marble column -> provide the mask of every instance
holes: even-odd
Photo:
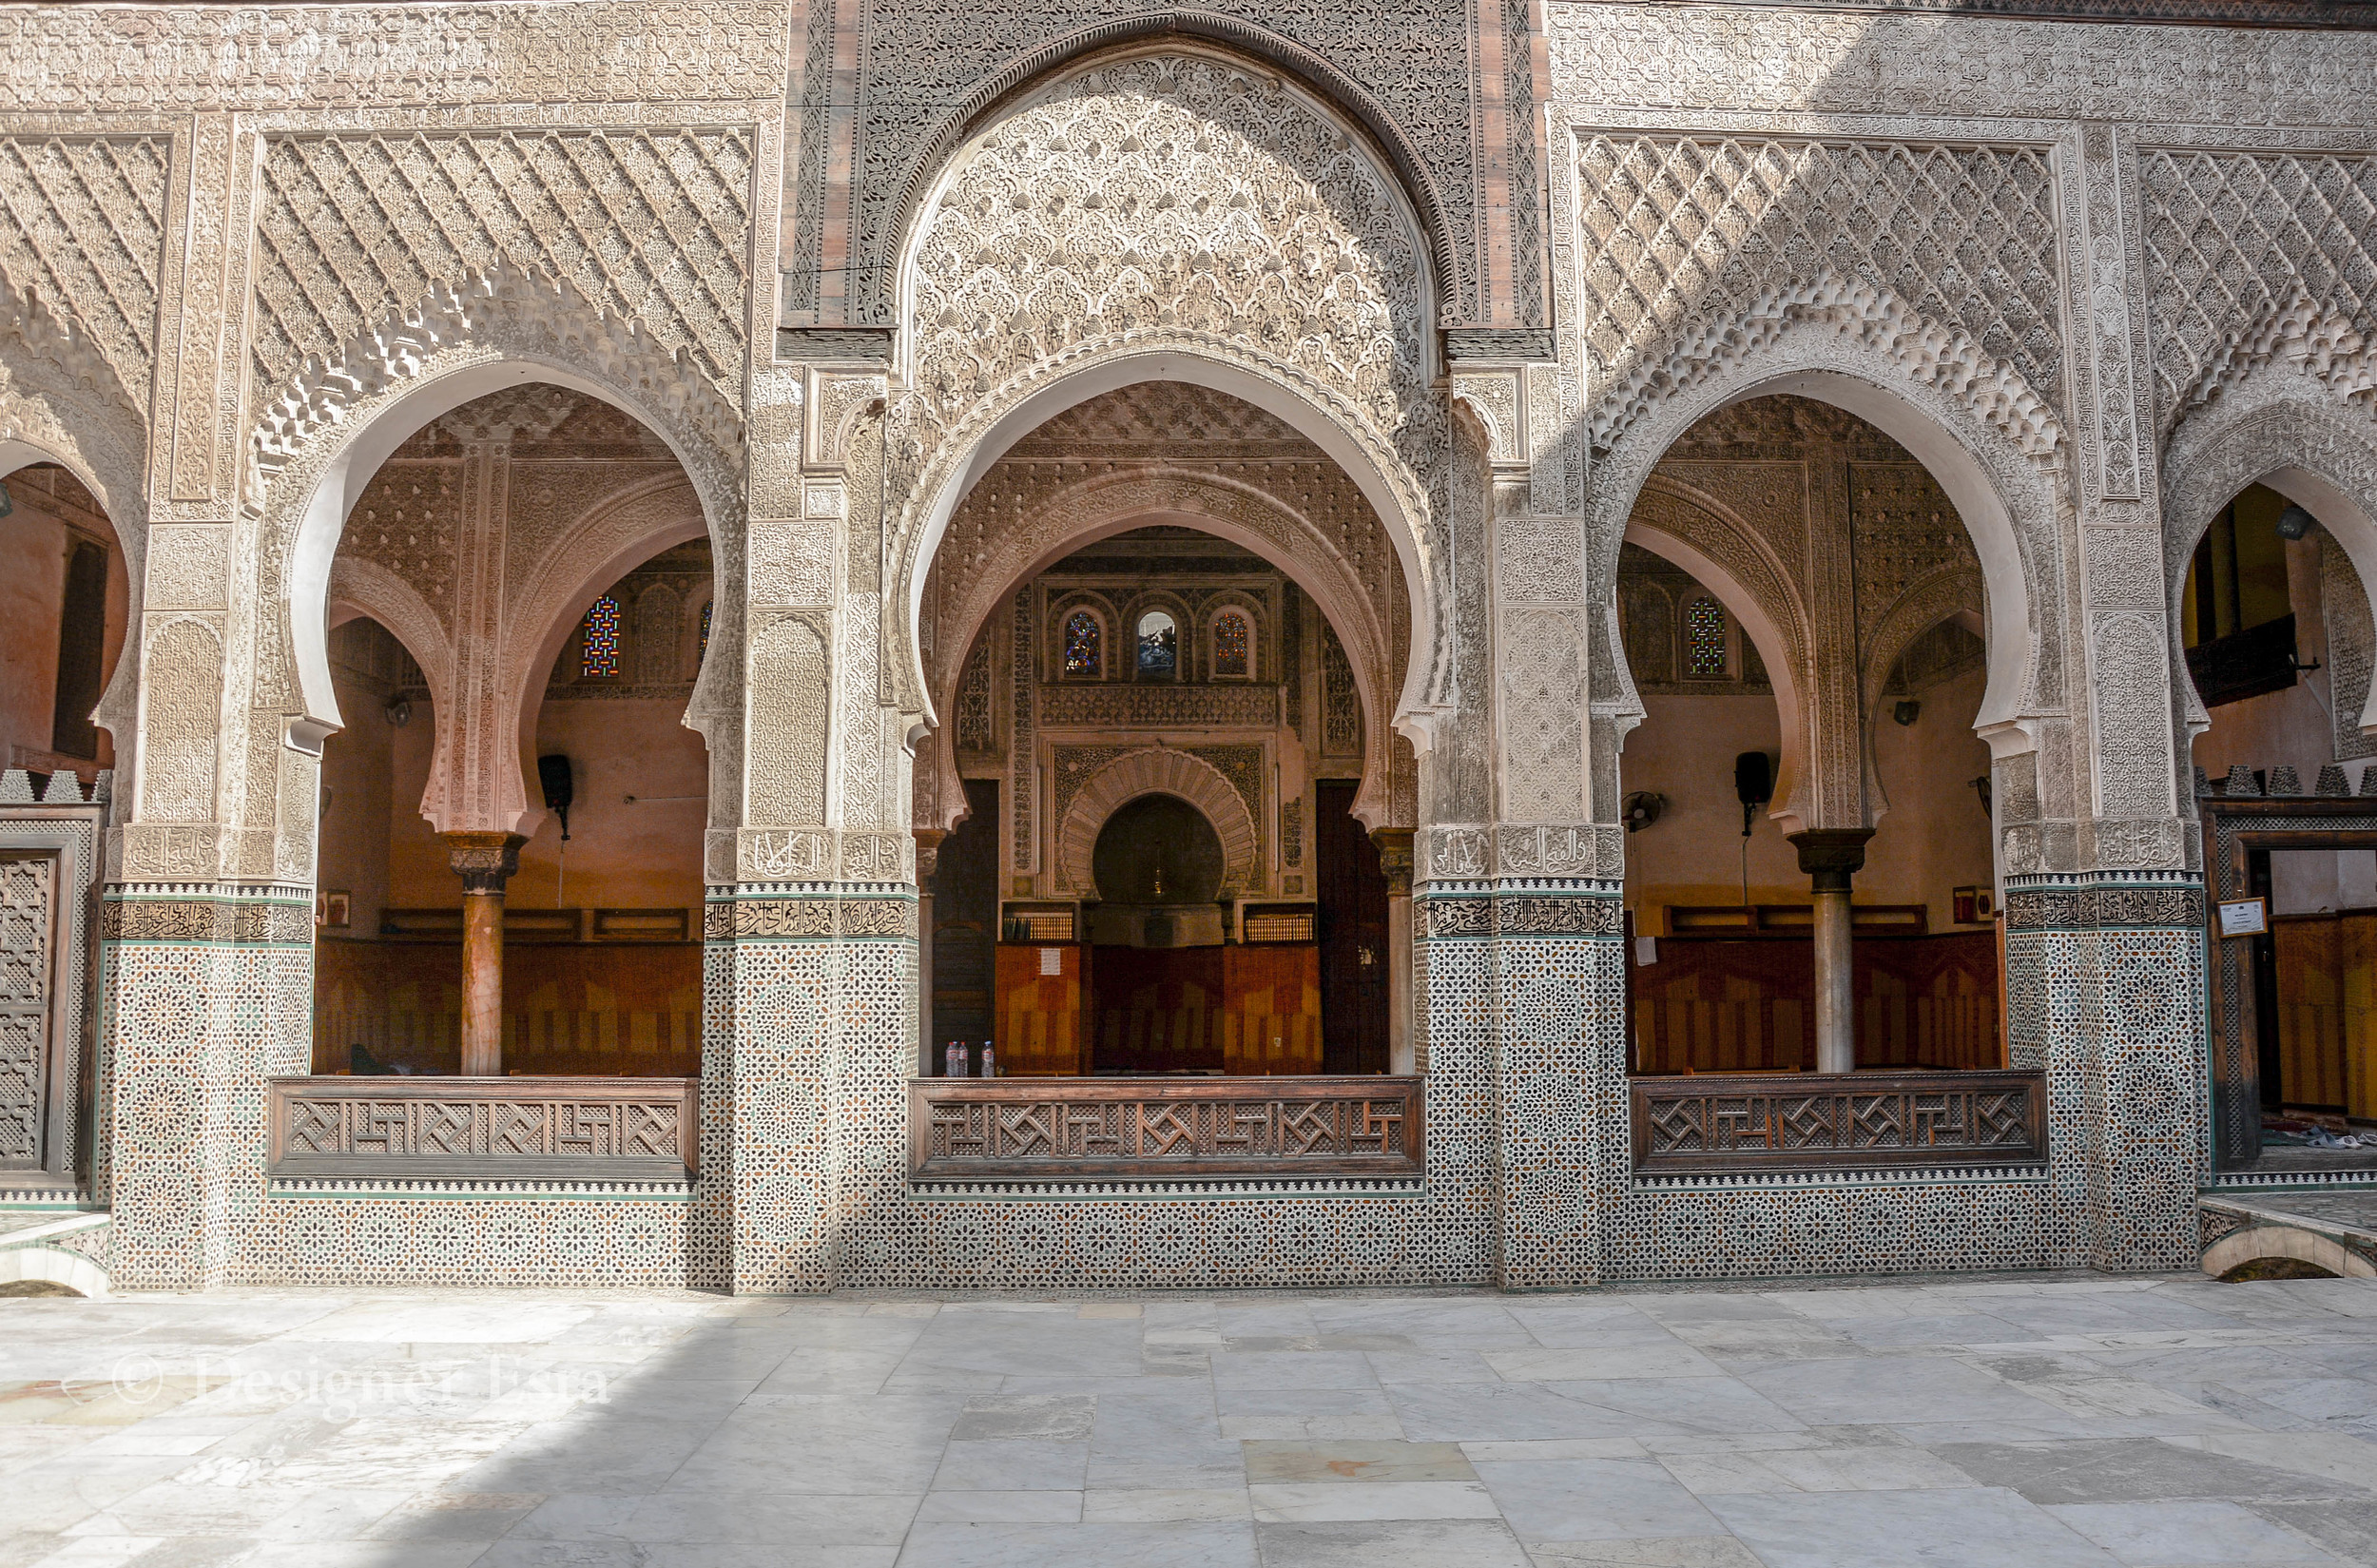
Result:
[[[1387,951],[1389,994],[1388,1072],[1393,1074],[1409,1075],[1418,1073],[1413,1026],[1413,982],[1414,933],[1412,920],[1413,831],[1409,829],[1378,829],[1372,833],[1387,885]]]
[[[1863,867],[1870,828],[1807,830],[1788,837],[1798,853],[1801,871],[1810,877],[1814,904],[1814,954],[1816,1017],[1816,1072],[1827,1074],[1852,1073],[1856,1064],[1851,896],[1852,874]]]
[[[525,839],[510,832],[445,832],[450,865],[464,883],[463,972],[460,1035],[460,1074],[465,1076],[502,1076],[503,927],[506,882],[518,867],[518,854]]]

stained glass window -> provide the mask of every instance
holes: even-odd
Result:
[[[1155,610],[1145,614],[1139,619],[1137,641],[1137,668],[1143,678],[1171,679],[1177,668],[1177,629],[1172,617],[1165,611]]]
[[[697,665],[705,658],[707,642],[710,634],[714,601],[705,601],[700,612],[698,631]]]
[[[1063,634],[1063,673],[1069,677],[1098,679],[1102,674],[1102,624],[1096,613],[1080,609],[1071,613],[1065,621]]]
[[[1718,602],[1705,596],[1687,605],[1684,617],[1685,667],[1688,677],[1698,679],[1724,679],[1729,673],[1726,615]]]
[[[1215,676],[1246,676],[1250,674],[1250,625],[1246,615],[1233,611],[1225,611],[1214,622],[1212,669]]]
[[[607,593],[597,598],[589,609],[583,626],[581,678],[615,678],[620,670],[621,617],[617,599]]]

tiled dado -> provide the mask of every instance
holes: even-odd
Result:
[[[101,910],[102,955],[100,1103],[107,1108],[101,1131],[101,1181],[114,1218],[110,1273],[120,1287],[184,1288],[242,1281],[242,1259],[263,1213],[266,1129],[262,1113],[266,1078],[306,1070],[312,1031],[312,891],[295,886],[234,887],[202,884],[117,884],[106,889]]]
[[[2192,1122],[2161,1087],[2200,1038],[2201,932],[2201,890],[2150,878],[2014,889],[2008,979],[2038,1002],[2016,1048],[2047,1072],[2052,1164],[2046,1176],[1927,1169],[1887,1175],[1641,1181],[1630,1168],[1621,906],[1614,882],[1422,883],[1414,900],[1417,992],[1426,1057],[1428,1174],[1420,1191],[1225,1193],[1173,1191],[918,1191],[908,1182],[908,1085],[916,1064],[917,902],[905,885],[765,884],[714,890],[707,906],[703,1178],[672,1193],[546,1187],[318,1191],[266,1185],[262,1128],[230,1111],[258,1103],[279,1053],[303,1060],[311,1003],[302,903],[159,889],[116,899],[109,941],[111,1003],[137,1019],[138,1092],[119,1111],[126,1179],[117,1197],[124,1283],[701,1284],[755,1291],[855,1288],[1505,1284],[1521,1289],[1633,1279],[2053,1267],[2110,1258],[2151,1268],[2171,1250],[2161,1186],[2192,1178]],[[2174,1239],[2193,1247],[2192,1207]]]

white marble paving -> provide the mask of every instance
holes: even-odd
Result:
[[[37,1563],[264,1568],[2178,1568],[2377,1563],[2377,1283],[2079,1279],[1542,1296],[1332,1294],[1087,1300],[733,1299],[686,1294],[363,1290],[0,1301],[0,1568]]]

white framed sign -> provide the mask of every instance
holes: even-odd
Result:
[[[2265,934],[2269,930],[2267,900],[2257,897],[2250,899],[2221,901],[2217,906],[2218,931],[2222,938],[2235,938]]]

